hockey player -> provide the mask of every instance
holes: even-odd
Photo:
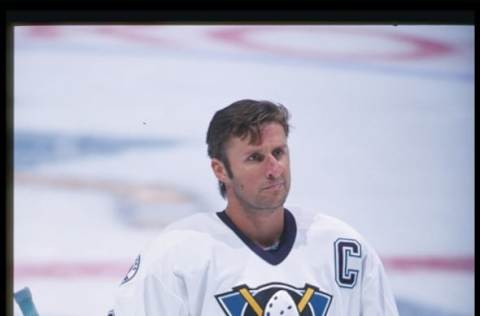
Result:
[[[212,170],[219,182],[220,192],[228,203],[223,211],[193,215],[170,225],[137,256],[134,264],[118,289],[114,309],[115,316],[171,315],[180,316],[188,315],[271,316],[306,315],[339,316],[382,316],[399,315],[381,262],[376,252],[362,236],[348,225],[334,218],[314,212],[306,212],[284,207],[290,186],[290,162],[287,138],[289,133],[288,112],[284,106],[267,101],[240,100],[215,113],[208,128],[207,141]]]

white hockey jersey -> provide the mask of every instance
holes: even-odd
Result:
[[[279,246],[274,250],[265,251],[252,242],[236,228],[225,212],[196,214],[171,225],[141,253],[118,289],[114,309],[115,316],[167,316],[225,316],[288,316],[293,315],[314,316],[383,316],[398,315],[398,311],[381,262],[375,251],[360,234],[340,220],[321,214],[298,214],[285,209],[284,227]]]

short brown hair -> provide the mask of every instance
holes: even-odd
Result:
[[[288,136],[289,130],[289,112],[285,106],[268,101],[259,101],[247,99],[237,101],[215,113],[209,125],[206,140],[208,147],[208,153],[209,157],[218,159],[225,165],[229,178],[233,177],[229,163],[225,153],[225,143],[233,136],[243,138],[250,137],[250,143],[256,143],[261,141],[260,127],[265,123],[275,122],[280,124],[283,128],[286,136]],[[226,188],[224,184],[219,181],[220,194],[225,197]]]

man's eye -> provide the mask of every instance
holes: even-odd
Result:
[[[252,161],[261,161],[261,155],[255,153],[251,155],[247,158],[247,160]]]
[[[274,151],[273,154],[276,158],[278,158],[283,155],[284,151],[282,149],[278,149]]]

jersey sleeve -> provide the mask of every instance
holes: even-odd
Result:
[[[365,270],[362,292],[362,316],[397,316],[399,315],[396,304],[395,299],[388,280],[382,263],[378,255],[373,248],[370,248],[367,259],[366,257]]]
[[[153,275],[146,275],[130,285],[121,285],[115,298],[114,311],[114,316],[143,316],[166,315],[172,315],[185,316],[189,315],[185,304],[182,299],[178,296],[161,281]]]
[[[166,315],[186,316],[190,314],[187,302],[186,292],[184,288],[183,280],[175,271],[172,255],[163,253],[156,247],[145,249],[137,259],[125,278],[121,284],[117,289],[114,300],[114,316],[143,316]]]

